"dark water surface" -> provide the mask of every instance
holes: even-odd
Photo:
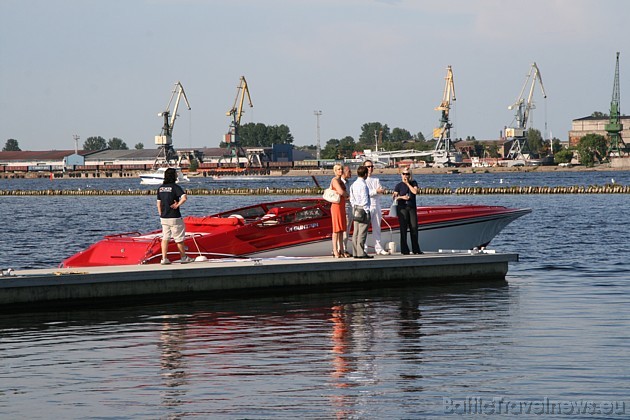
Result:
[[[630,244],[625,223],[629,199],[626,195],[534,196],[422,196],[419,201],[426,204],[479,203],[533,208],[533,212],[511,224],[490,244],[492,249],[519,253],[521,262],[512,264],[506,282],[428,286],[388,287],[248,298],[213,299],[77,311],[10,314],[0,314],[0,418],[398,418],[473,417],[480,411],[489,415],[492,406],[498,418],[520,414],[520,418],[628,418],[630,414]],[[0,267],[50,267],[108,233],[157,228],[154,197],[0,197],[6,216]],[[184,213],[200,215],[275,197],[243,197],[191,196]],[[605,179],[555,184],[557,174],[529,179],[528,173],[523,185],[585,185],[606,183]],[[441,176],[434,186],[452,181],[453,176]],[[612,175],[620,183],[622,173]]]

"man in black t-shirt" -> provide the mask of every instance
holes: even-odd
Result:
[[[163,184],[158,188],[157,195],[157,207],[161,222],[163,235],[161,244],[162,256],[161,264],[165,265],[170,263],[168,256],[168,247],[171,237],[175,242],[180,254],[180,262],[185,264],[194,260],[188,257],[185,252],[184,242],[185,236],[185,226],[179,209],[187,199],[187,196],[182,188],[176,184],[177,176],[176,170],[172,168],[168,168],[165,172]]]

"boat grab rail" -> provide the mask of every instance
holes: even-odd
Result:
[[[390,242],[393,241],[393,229],[391,225],[388,222],[382,214],[381,220],[386,224],[389,229],[390,238]]]
[[[121,233],[117,234],[105,235],[104,237],[105,239],[109,239],[120,238],[128,236],[141,236],[142,234],[138,231],[133,231],[129,232]]]
[[[199,247],[196,241],[195,237],[200,237],[205,235],[201,233],[194,233],[192,234],[186,234],[185,237],[186,238],[192,239],[198,251],[189,251],[186,253],[195,254],[201,256],[210,257],[229,258],[246,259],[251,258],[246,256],[241,256],[233,254],[220,253],[206,252],[202,252]],[[157,258],[161,259],[161,252],[144,258],[139,264],[147,264]],[[153,239],[152,243],[148,246],[147,250],[147,254],[149,254],[153,248],[154,242],[161,242],[162,235],[158,235]],[[176,254],[179,255],[179,251],[174,251],[170,252],[167,252],[167,256]]]

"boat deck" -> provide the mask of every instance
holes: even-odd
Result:
[[[204,294],[212,296],[227,292],[243,294],[256,294],[267,288],[270,293],[280,290],[312,290],[337,286],[364,287],[368,284],[383,286],[403,283],[412,284],[434,284],[446,282],[504,280],[508,270],[508,262],[518,261],[518,254],[484,253],[463,253],[426,253],[422,255],[388,255],[367,259],[320,257],[300,258],[280,257],[268,259],[222,259],[194,262],[189,264],[116,266],[40,269],[11,271],[3,270],[0,279],[0,311],[38,308],[54,306],[84,306],[100,300],[113,300],[117,304],[139,300],[172,298],[176,295],[193,295],[198,299]]]

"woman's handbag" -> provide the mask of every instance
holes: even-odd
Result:
[[[324,190],[323,197],[325,200],[331,203],[340,203],[341,199],[341,197],[336,191],[331,188],[328,188]]]
[[[389,210],[389,216],[392,217],[397,217],[397,200],[394,198]]]

